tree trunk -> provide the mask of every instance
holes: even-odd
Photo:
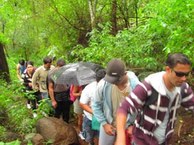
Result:
[[[112,12],[111,16],[112,30],[112,34],[115,35],[117,34],[117,0],[112,0]]]
[[[136,23],[136,27],[138,27],[138,0],[135,0],[135,13]]]
[[[4,51],[4,47],[2,43],[0,43],[0,78],[5,80],[5,81],[9,83],[10,82],[10,78],[8,66],[5,55]]]
[[[93,0],[88,0],[89,9],[91,22],[91,26],[92,30],[96,27],[96,8],[97,0],[91,1]]]

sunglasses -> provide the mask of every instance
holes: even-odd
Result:
[[[190,72],[185,73],[183,72],[178,72],[174,70],[173,70],[175,73],[177,77],[183,77],[183,76],[187,77],[190,73]]]

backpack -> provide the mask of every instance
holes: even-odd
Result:
[[[72,90],[73,92],[74,85],[71,85],[70,88],[70,101],[74,102],[74,101],[78,98],[74,96]],[[80,89],[82,89],[81,85],[79,88]]]

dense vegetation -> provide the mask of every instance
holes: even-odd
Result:
[[[96,62],[105,64],[113,57],[119,57],[126,61],[126,63],[135,67],[141,67],[155,70],[160,69],[166,55],[171,52],[183,52],[189,55],[193,59],[192,55],[194,50],[193,37],[194,33],[193,4],[192,0],[183,1],[175,0],[143,0],[121,1],[109,0],[105,2],[101,0],[100,1],[92,0],[85,1],[79,0],[74,1],[70,0],[62,1],[58,0],[42,1],[7,1],[1,0],[0,23],[2,26],[0,41],[4,43],[7,56],[11,56],[16,55],[16,60],[20,57],[33,60],[40,58],[37,65],[41,63],[41,58],[46,55],[50,55],[58,57],[63,57],[69,61],[83,60]],[[95,15],[92,18],[91,14]]]
[[[10,129],[24,134],[33,131],[35,120],[31,119],[29,112],[25,107],[24,99],[19,82],[17,82],[15,68],[17,63],[20,58],[24,58],[27,60],[33,60],[36,66],[42,65],[42,58],[47,55],[58,58],[61,57],[65,58],[67,62],[84,61],[90,61],[105,65],[111,58],[116,57],[122,58],[126,62],[128,67],[141,72],[148,71],[156,71],[162,69],[165,57],[168,53],[175,52],[183,52],[189,56],[194,64],[193,51],[194,53],[194,45],[193,41],[194,37],[194,5],[193,0],[188,0],[184,1],[178,0],[109,0],[89,0],[85,1],[81,0],[42,0],[38,1],[24,0],[0,0],[0,21],[1,29],[0,36],[0,44],[3,44],[6,57],[9,66],[9,70],[12,82],[7,86],[6,82],[1,81],[0,92],[0,107],[7,112],[8,117],[2,118],[0,124],[0,141],[5,139],[4,132]],[[3,123],[7,123],[8,128],[4,128]]]

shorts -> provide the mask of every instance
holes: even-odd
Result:
[[[79,114],[83,114],[83,110],[80,106],[79,101],[79,99],[76,99],[73,104],[74,108],[74,113]]]

